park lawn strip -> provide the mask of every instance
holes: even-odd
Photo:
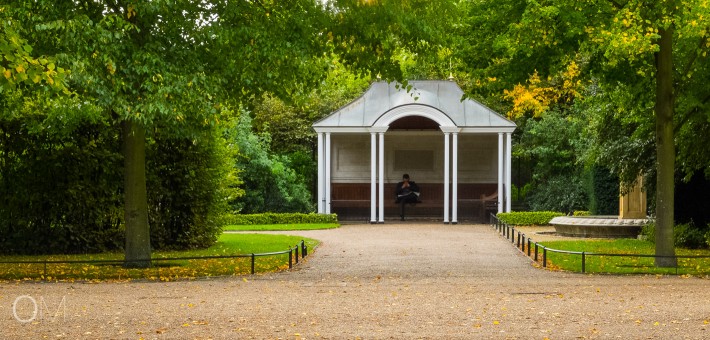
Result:
[[[305,223],[301,224],[276,224],[254,225],[228,225],[223,228],[223,230],[228,231],[280,231],[303,230],[309,230],[332,229],[337,228],[341,225],[337,223]]]
[[[710,258],[678,258],[678,268],[655,268],[653,257],[600,256],[585,254],[585,273],[635,274],[667,274],[698,275],[703,276],[710,275]],[[602,254],[620,254],[653,255],[656,249],[652,242],[633,239],[615,239],[613,240],[588,240],[566,241],[548,241],[538,243],[550,249]],[[548,250],[547,255],[549,268],[577,272],[581,272],[582,258],[580,254],[566,254],[553,252]],[[710,256],[710,250],[705,250],[676,248],[676,256]]]
[[[153,253],[154,267],[146,269],[132,269],[124,268],[117,263],[47,263],[45,276],[45,263],[0,263],[0,279],[9,280],[64,280],[68,281],[81,280],[117,280],[140,279],[161,280],[165,281],[179,279],[201,277],[251,274],[251,257],[174,260],[172,258],[244,255],[285,251],[299,244],[303,239],[310,252],[320,243],[316,240],[298,236],[257,234],[222,234],[214,245],[208,248],[183,251],[157,251]],[[123,253],[101,253],[95,254],[24,256],[0,256],[0,261],[103,261],[110,260],[119,261],[123,260]],[[259,273],[279,271],[288,268],[289,253],[285,254],[255,257],[255,272]]]

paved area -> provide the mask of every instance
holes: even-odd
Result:
[[[145,282],[88,284],[84,283],[18,284],[0,284],[0,331],[4,338],[193,339],[466,339],[481,338],[504,339],[650,339],[654,338],[699,339],[710,337],[710,283],[707,279],[676,277],[588,275],[551,272],[532,267],[531,262],[491,228],[483,225],[460,225],[390,223],[383,225],[347,225],[335,230],[287,232],[323,240],[322,246],[291,272],[264,275],[163,283]],[[32,299],[39,308],[33,309]]]

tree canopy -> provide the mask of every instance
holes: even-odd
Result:
[[[675,174],[688,179],[702,170],[710,176],[710,153],[696,146],[710,137],[710,93],[704,82],[710,75],[708,61],[710,8],[704,0],[646,2],[635,0],[542,1],[306,0],[283,1],[159,0],[136,2],[121,0],[72,1],[37,0],[0,3],[0,84],[2,181],[5,189],[20,190],[15,179],[51,158],[67,170],[110,183],[90,195],[102,197],[104,204],[121,208],[91,219],[101,224],[125,226],[125,257],[135,266],[145,266],[152,246],[172,243],[181,234],[195,233],[168,217],[200,200],[204,209],[183,215],[216,226],[216,212],[228,206],[235,210],[255,211],[265,185],[251,181],[267,173],[277,183],[295,183],[289,190],[268,192],[279,207],[308,210],[307,199],[288,200],[303,194],[312,184],[314,137],[309,125],[358,95],[374,79],[398,80],[452,77],[472,96],[519,122],[520,130],[516,135],[516,154],[537,160],[533,180],[551,190],[535,194],[541,203],[574,182],[574,188],[560,209],[574,210],[585,204],[582,168],[607,169],[628,186],[641,174],[654,190],[658,255],[671,256]],[[86,183],[67,175],[61,192],[79,193]],[[52,224],[69,225],[57,204]],[[48,198],[27,190],[28,202],[44,202]],[[177,234],[149,225],[169,223]],[[185,188],[174,195],[166,193],[169,187]],[[209,243],[210,236],[202,238],[189,246]],[[82,170],[65,165],[93,163]],[[219,184],[211,177],[230,178]],[[661,257],[658,265],[673,265]]]

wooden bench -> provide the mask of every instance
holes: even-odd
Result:
[[[341,220],[370,220],[370,183],[332,183],[331,188],[331,211],[337,214]],[[458,219],[479,222],[487,222],[488,213],[497,210],[497,184],[483,183],[460,183],[458,187]],[[444,192],[444,187],[442,183],[417,183],[421,189],[420,202],[409,204],[405,207],[405,216],[412,217],[443,218]],[[386,183],[384,187],[385,219],[399,218],[399,204],[395,203],[395,183]]]

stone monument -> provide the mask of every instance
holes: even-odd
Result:
[[[646,208],[647,204],[646,197],[646,193],[643,187],[643,177],[639,176],[632,190],[624,195],[620,195],[619,214],[619,219],[645,219],[647,212]]]
[[[622,196],[620,193],[619,216],[563,216],[553,218],[550,224],[554,226],[556,234],[563,236],[598,238],[636,238],[640,232],[643,225],[648,223],[646,215],[646,193],[643,187],[643,178],[639,176],[632,190]]]

